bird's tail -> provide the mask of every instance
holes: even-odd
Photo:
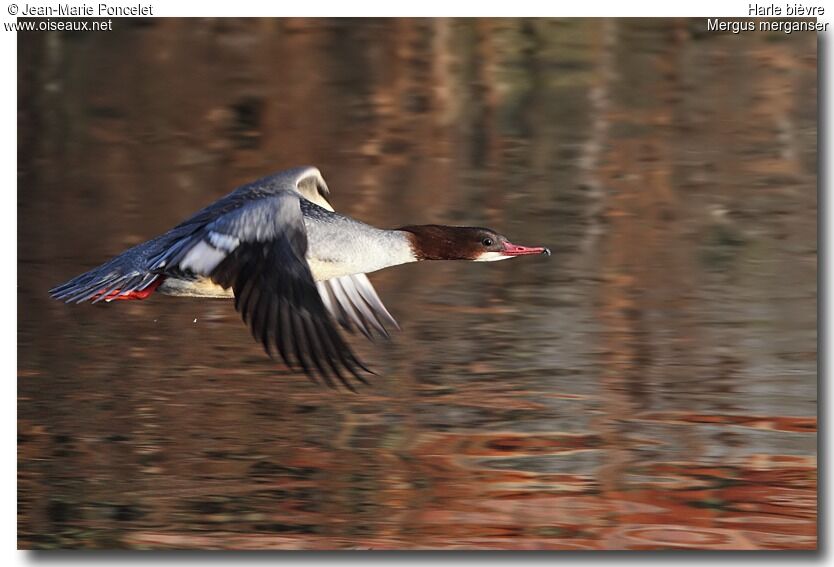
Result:
[[[70,303],[81,303],[87,301],[94,303],[101,301],[109,302],[115,300],[135,300],[144,299],[151,295],[165,279],[165,275],[137,269],[130,260],[123,254],[94,269],[79,275],[63,284],[55,287],[48,292],[53,298]]]

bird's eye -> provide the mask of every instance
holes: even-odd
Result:
[[[493,241],[491,238],[485,238],[482,240],[482,244],[487,247],[492,246],[494,242]]]

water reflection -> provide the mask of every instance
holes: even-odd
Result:
[[[289,548],[718,548],[813,548],[816,544],[816,42],[811,34],[703,35],[701,21],[583,20],[131,20],[107,34],[20,34],[19,60],[19,542],[22,547]],[[391,343],[354,345],[384,376],[359,395],[325,391],[264,358],[228,302],[199,302],[163,297],[129,304],[70,307],[48,300],[47,288],[169,227],[241,182],[303,162],[319,165],[333,189],[336,208],[381,227],[433,222],[491,225],[517,241],[550,244],[555,256],[486,265],[453,263],[403,266],[371,277],[404,329]]]

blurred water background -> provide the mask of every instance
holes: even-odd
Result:
[[[813,548],[816,544],[816,110],[816,34],[707,34],[705,20],[153,20],[115,21],[113,32],[19,34],[18,336],[19,546],[25,547],[381,549],[450,548],[522,549]],[[491,226],[521,244],[550,246],[555,254],[492,264],[452,262],[402,266],[370,277],[404,330],[387,343],[352,342],[381,375],[357,395],[317,387],[265,357],[228,301],[199,301],[159,296],[140,302],[71,307],[50,300],[47,289],[164,230],[242,183],[300,163],[319,165],[329,183],[336,209],[377,226],[435,223]]]

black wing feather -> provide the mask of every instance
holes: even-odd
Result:
[[[272,346],[289,367],[295,370],[299,368],[313,380],[319,375],[329,386],[333,387],[332,374],[350,390],[354,390],[345,377],[344,369],[361,382],[366,383],[359,370],[365,368],[336,330],[332,319],[323,302],[306,260],[307,238],[301,223],[286,223],[281,229],[266,234],[267,240],[243,241],[210,274],[211,280],[225,288],[232,287],[235,297],[235,305],[257,341],[263,343],[268,355]]]

